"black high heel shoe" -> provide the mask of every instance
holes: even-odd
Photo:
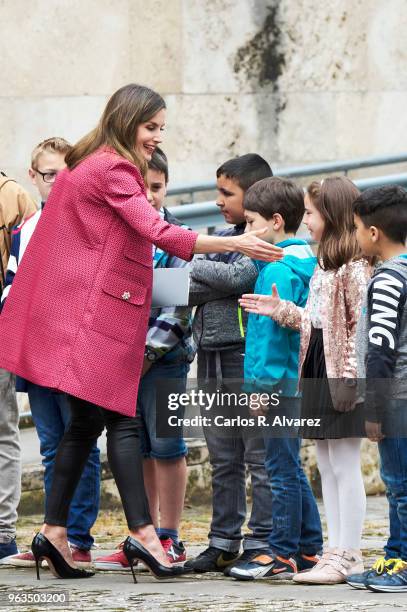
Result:
[[[31,549],[35,560],[36,566],[37,580],[40,580],[40,574],[39,570],[42,560],[46,559],[50,569],[56,577],[67,579],[86,578],[93,576],[94,572],[87,571],[82,569],[74,568],[67,563],[61,554],[45,536],[41,533],[37,533],[32,542]]]
[[[136,560],[142,561],[157,579],[173,578],[191,572],[191,570],[186,569],[182,566],[170,567],[165,566],[158,562],[152,554],[136,540],[129,536],[125,541],[123,547],[123,551],[131,568],[134,581],[136,584],[137,580],[133,565]]]

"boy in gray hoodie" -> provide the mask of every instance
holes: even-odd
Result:
[[[209,536],[209,547],[196,558],[187,562],[186,566],[198,573],[213,571],[228,573],[233,565],[247,562],[268,548],[268,540],[271,530],[271,489],[265,468],[265,451],[263,439],[251,437],[241,428],[233,432],[233,437],[225,435],[221,437],[215,428],[203,427],[212,469],[213,512]],[[200,389],[212,381],[224,393],[237,390],[230,386],[230,379],[243,382],[243,370],[247,314],[240,309],[238,299],[242,294],[253,290],[257,276],[256,267],[250,258],[233,253],[211,255],[193,261],[191,267],[190,305],[198,305],[193,326],[194,336],[198,346],[198,384]],[[217,235],[241,235],[245,230],[243,201],[246,190],[259,180],[273,175],[268,163],[257,154],[248,154],[230,160],[221,165],[217,171],[218,205],[227,223],[233,226],[229,229],[221,230]],[[251,476],[253,505],[248,525],[250,531],[243,537],[241,532],[246,516],[246,464]],[[243,538],[243,552],[238,561],[240,546]]]
[[[347,578],[347,583],[356,588],[364,588],[379,592],[407,592],[407,381],[407,249],[405,244],[407,236],[407,192],[399,186],[392,185],[370,189],[360,195],[354,204],[354,217],[357,239],[364,255],[377,257],[382,263],[377,267],[369,284],[357,333],[358,377],[366,380],[365,403],[366,433],[371,440],[378,442],[381,465],[381,475],[386,487],[389,504],[390,534],[384,550],[384,557],[378,559],[371,569]]]

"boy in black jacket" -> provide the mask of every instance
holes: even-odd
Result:
[[[407,230],[407,192],[399,186],[392,185],[365,190],[354,203],[354,216],[357,239],[363,253],[368,256],[375,256],[382,262],[375,271],[369,284],[358,327],[357,340],[358,374],[360,379],[366,379],[365,405],[366,433],[371,440],[378,442],[381,465],[381,475],[385,484],[389,505],[390,534],[384,550],[384,556],[377,560],[371,569],[359,574],[348,576],[347,583],[356,588],[366,588],[378,592],[407,592],[407,250],[406,246]]]

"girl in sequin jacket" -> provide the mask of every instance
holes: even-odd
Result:
[[[314,418],[314,426],[303,427],[302,436],[316,438],[317,462],[321,476],[322,490],[328,529],[328,545],[319,563],[310,571],[293,577],[296,582],[328,584],[345,582],[346,576],[356,570],[363,571],[360,543],[366,504],[365,492],[360,466],[360,437],[354,437],[362,434],[363,414],[355,408],[356,392],[356,365],[355,342],[356,324],[360,316],[361,304],[371,272],[368,261],[361,257],[356,242],[353,221],[352,204],[359,192],[347,177],[333,177],[310,185],[306,192],[304,221],[312,238],[318,243],[318,265],[311,280],[308,301],[303,309],[288,301],[280,299],[275,286],[271,296],[243,295],[241,305],[250,312],[271,317],[280,325],[300,330],[301,336],[299,366],[302,394],[302,417]]]

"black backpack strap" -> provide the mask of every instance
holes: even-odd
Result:
[[[0,296],[1,294],[5,284],[5,272],[3,264],[2,255],[0,251],[0,265],[1,279]],[[0,187],[0,191],[9,181],[15,182],[14,179],[9,178],[8,180],[4,181],[2,185]],[[8,232],[8,228],[4,225],[0,227],[0,231],[2,231],[6,234]],[[8,176],[2,171],[0,171],[0,176],[4,177]]]
[[[3,264],[2,254],[0,251],[0,264],[1,278],[0,295],[0,297],[4,288],[5,282],[5,272]]]

